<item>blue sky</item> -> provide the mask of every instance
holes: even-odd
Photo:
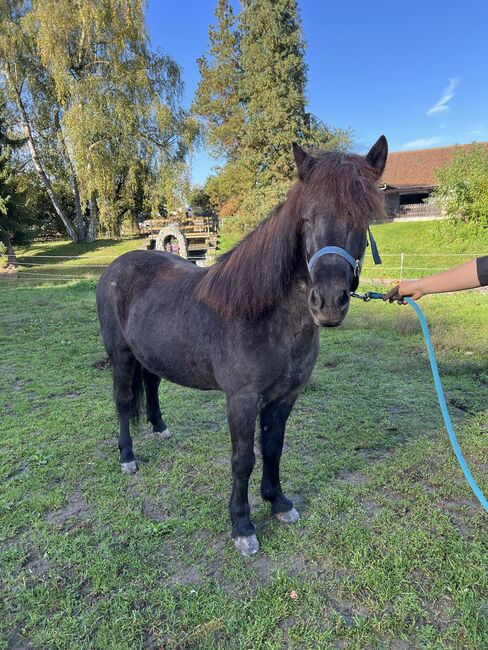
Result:
[[[388,139],[391,151],[488,140],[488,2],[479,0],[423,0],[396,1],[376,0],[298,0],[307,47],[308,82],[307,93],[308,109],[332,126],[354,129],[355,149],[363,153],[383,132]],[[213,22],[216,0],[191,0],[172,2],[148,0],[147,22],[153,45],[160,47],[182,66],[185,85],[185,106],[189,106],[199,78],[196,60],[207,49],[209,24]],[[204,150],[194,155],[193,180],[202,184],[215,163]]]

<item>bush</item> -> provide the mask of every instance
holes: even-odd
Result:
[[[447,215],[458,222],[470,223],[482,228],[488,228],[488,148],[482,144],[476,144],[470,147],[460,147],[451,163],[436,171],[439,183],[434,195],[434,202],[444,210]]]

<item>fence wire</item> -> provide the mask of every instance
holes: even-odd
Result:
[[[0,272],[0,283],[5,284],[7,281],[11,285],[20,280],[27,281],[48,282],[53,281],[58,282],[78,280],[97,280],[103,269],[107,268],[114,257],[109,254],[96,254],[92,255],[83,253],[79,255],[17,255],[18,266],[8,272]],[[456,259],[462,258],[471,259],[487,254],[470,252],[462,253],[436,253],[408,252],[401,251],[396,253],[385,253],[381,255],[389,264],[384,266],[363,266],[363,272],[369,275],[376,271],[378,279],[389,280],[396,280],[411,275],[427,272],[433,273],[449,269],[453,264],[442,265],[442,258]],[[0,268],[8,259],[7,254],[0,252]],[[408,259],[420,260],[420,265],[408,265]],[[436,266],[427,266],[429,257]],[[388,278],[384,276],[386,272],[392,275]],[[398,258],[398,266],[393,262]]]

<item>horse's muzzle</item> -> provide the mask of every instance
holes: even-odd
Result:
[[[335,291],[331,290],[326,291],[319,287],[313,286],[310,292],[308,300],[308,304],[313,320],[318,326],[325,327],[336,327],[340,325],[344,319],[348,311],[350,295],[349,291],[340,289]]]

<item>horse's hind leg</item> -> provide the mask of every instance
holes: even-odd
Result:
[[[115,402],[119,418],[120,429],[118,443],[120,454],[120,465],[123,473],[131,474],[138,470],[133,452],[129,423],[131,419],[136,419],[138,403],[142,392],[142,378],[140,365],[128,349],[119,349],[116,354],[112,356]]]
[[[143,378],[146,395],[146,412],[148,421],[152,424],[153,432],[164,438],[170,437],[170,432],[162,417],[159,402],[158,389],[161,379],[144,368],[143,371]]]
[[[263,466],[263,472],[261,486],[261,494],[263,498],[271,503],[272,513],[281,521],[285,523],[293,523],[298,520],[299,515],[293,504],[283,493],[280,481],[280,461],[282,452],[286,423],[296,398],[294,398],[271,403],[262,408],[260,416],[261,432],[261,443]]]

